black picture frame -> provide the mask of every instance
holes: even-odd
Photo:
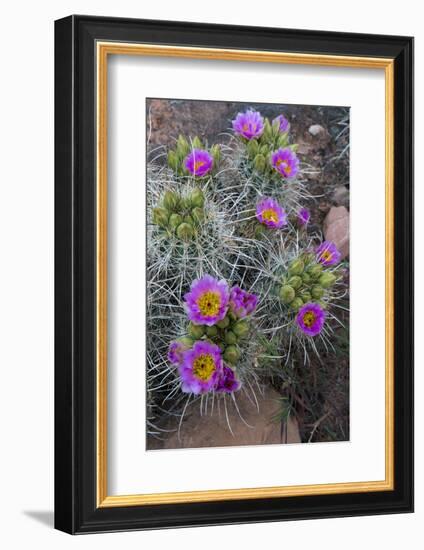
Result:
[[[55,528],[73,534],[124,530],[241,523],[409,512],[413,512],[413,39],[409,37],[372,35],[269,28],[264,28],[82,16],[74,15],[55,21]],[[394,346],[394,491],[385,491],[191,503],[100,508],[96,503],[96,202],[96,160],[95,45],[98,40],[274,51],[349,56],[390,58],[394,60],[394,202],[395,206],[394,229],[395,331]]]

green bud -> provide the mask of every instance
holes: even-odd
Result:
[[[255,167],[258,171],[264,171],[266,166],[266,160],[263,154],[257,154],[254,159],[254,163]]]
[[[186,214],[183,219],[184,223],[186,223],[190,225],[193,225],[194,223],[194,221],[191,215],[190,214]]]
[[[238,320],[234,325],[232,329],[235,334],[237,337],[242,338],[248,334],[249,330],[249,323],[245,320]]]
[[[311,280],[311,277],[309,273],[305,271],[306,272],[303,272],[301,276],[304,283],[308,284]]]
[[[192,145],[193,149],[203,149],[203,145],[201,141],[198,136],[195,136],[193,140],[192,141]]]
[[[286,132],[281,134],[280,134],[278,138],[277,143],[279,147],[284,148],[288,146],[288,133]]]
[[[264,156],[265,159],[268,155],[269,151],[269,149],[267,145],[262,145],[260,148],[260,154]]]
[[[215,167],[219,163],[221,156],[221,150],[219,145],[217,144],[216,144],[211,147],[210,151],[214,159]]]
[[[179,342],[188,349],[192,347],[195,341],[196,340],[189,337],[185,336],[187,337],[181,337],[176,340]]]
[[[302,259],[298,258],[292,262],[289,267],[289,273],[292,275],[299,275],[303,273],[304,269],[304,262]]]
[[[225,336],[225,342],[230,345],[232,345],[236,344],[238,340],[236,334],[232,331],[226,331]]]
[[[319,284],[324,288],[330,288],[335,282],[337,277],[332,273],[328,272],[324,272],[320,277],[319,280]]]
[[[223,354],[223,356],[224,360],[233,365],[237,362],[240,356],[240,353],[238,349],[235,345],[229,345],[225,350]]]
[[[316,264],[311,264],[311,265],[308,270],[309,273],[313,279],[316,279],[321,275],[323,268],[321,264],[314,263]]]
[[[164,207],[170,211],[175,211],[178,206],[179,202],[179,198],[177,194],[174,192],[169,190],[164,193],[162,201]]]
[[[217,323],[217,325],[220,329],[224,329],[228,327],[230,323],[230,320],[228,316],[226,316],[226,317]]]
[[[257,222],[255,229],[255,237],[258,239],[260,239],[267,230],[266,226],[264,224],[258,223]]]
[[[216,337],[218,334],[218,330],[216,326],[208,326],[206,329],[206,334],[210,337]]]
[[[314,299],[317,300],[321,299],[324,295],[325,292],[323,288],[319,285],[313,285],[311,289],[311,294]]]
[[[171,151],[168,152],[168,166],[173,170],[176,172],[178,171],[178,166],[179,164],[177,156],[175,152],[171,150]]]
[[[292,302],[294,300],[295,296],[295,291],[293,287],[288,285],[283,285],[280,289],[280,290],[279,294],[280,298],[284,304],[288,304]]]
[[[303,282],[301,277],[296,275],[294,276],[293,276],[289,279],[288,284],[296,290],[300,288],[302,286]]]
[[[264,139],[269,140],[271,139],[273,134],[272,129],[270,122],[268,118],[266,118],[265,121],[264,126],[264,130],[263,135]]]
[[[203,191],[200,188],[196,187],[191,193],[189,197],[189,202],[191,206],[191,207],[195,208],[196,207],[202,208],[204,205],[205,200]]]
[[[195,223],[200,224],[204,221],[205,215],[203,208],[196,207],[192,210],[191,215]]]
[[[224,352],[226,348],[226,347],[225,343],[221,342],[217,342],[216,345],[220,348],[221,352]]]
[[[177,148],[182,157],[186,157],[190,150],[190,146],[188,142],[185,137],[180,134],[177,141]]]
[[[258,143],[256,139],[253,139],[249,141],[247,147],[247,151],[250,158],[254,158],[258,153],[259,152],[259,148]]]
[[[202,337],[205,333],[205,327],[201,325],[197,325],[191,322],[190,322],[188,326],[188,331],[189,335],[196,339],[201,339]]]
[[[194,235],[193,226],[185,222],[183,222],[183,223],[179,225],[176,232],[178,237],[182,240],[187,242],[188,241],[192,239]]]
[[[164,208],[160,207],[157,207],[153,208],[153,213],[152,220],[153,218],[153,223],[161,227],[166,227],[168,223],[168,211]]]
[[[175,230],[183,221],[183,219],[181,215],[176,213],[171,214],[171,215],[169,219],[169,224],[171,228]]]
[[[310,292],[306,290],[302,290],[300,294],[300,297],[304,303],[307,303],[312,301],[312,296]]]
[[[303,306],[303,301],[301,298],[297,297],[291,302],[290,307],[290,308],[296,311],[301,307]]]

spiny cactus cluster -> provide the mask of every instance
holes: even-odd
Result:
[[[265,119],[256,110],[239,113],[232,122],[234,137],[230,145],[215,144],[208,148],[197,136],[189,138],[179,135],[174,148],[166,151],[167,165],[153,160],[148,165],[148,197],[149,215],[147,285],[147,352],[148,356],[147,379],[149,431],[156,436],[160,431],[159,425],[166,415],[183,414],[188,399],[236,399],[238,392],[255,392],[270,381],[276,387],[288,387],[286,366],[303,354],[304,365],[310,363],[310,351],[320,356],[320,341],[327,350],[334,339],[333,322],[338,322],[332,307],[346,291],[343,271],[339,269],[340,254],[335,245],[307,232],[310,214],[303,201],[310,195],[302,178],[302,165],[296,153],[296,144],[291,144],[287,119],[282,114],[272,121]]]

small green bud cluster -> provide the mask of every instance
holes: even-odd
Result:
[[[289,143],[288,132],[281,133],[279,127],[279,122],[277,121],[271,123],[269,119],[265,117],[264,126],[264,130],[262,134],[259,138],[248,141],[246,147],[248,158],[255,169],[259,172],[266,174],[272,174],[273,172],[270,161],[271,153],[281,148],[290,147],[293,151],[297,151],[297,144],[290,145]]]
[[[169,150],[168,155],[168,165],[178,176],[185,176],[189,174],[185,166],[185,161],[190,152],[194,149],[208,150],[197,135],[189,142],[181,133],[178,138],[174,149]],[[209,150],[210,155],[212,155],[214,162],[215,169],[221,158],[221,150],[219,145],[215,143]]]
[[[297,312],[304,304],[312,302],[318,302],[324,309],[327,303],[323,300],[328,297],[329,291],[339,278],[339,274],[336,270],[331,272],[325,269],[321,263],[316,262],[314,255],[310,254],[303,254],[290,263],[287,273],[282,276],[282,284],[279,290],[279,296],[281,301],[293,311]]]
[[[174,191],[168,190],[163,195],[159,205],[153,208],[152,217],[153,223],[168,232],[175,235],[181,240],[187,242],[193,239],[198,228],[205,219],[205,212],[204,208],[205,200],[204,193],[200,188],[196,187],[187,196],[183,196]]]
[[[224,319],[211,326],[199,325],[190,322],[187,327],[188,338],[195,341],[204,339],[218,345],[222,352],[224,361],[234,367],[240,358],[241,354],[240,346],[242,342],[248,335],[250,328],[248,319],[238,319],[232,312],[228,312]]]

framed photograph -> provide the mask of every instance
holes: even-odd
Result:
[[[73,16],[55,23],[55,344],[55,528],[74,534],[126,530],[406,512],[413,511],[413,38],[403,37]]]

